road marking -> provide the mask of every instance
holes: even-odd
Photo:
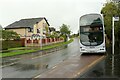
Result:
[[[54,69],[58,66],[57,65],[61,64],[59,62],[58,64],[54,64],[56,65],[51,68]],[[42,75],[41,74],[37,76],[32,79],[37,78],[38,78]],[[54,71],[52,69],[52,71],[50,73]]]
[[[38,75],[32,79],[34,80],[34,78],[38,78],[42,75],[40,74]],[[56,68],[58,64],[56,64],[56,65],[52,67],[52,69]]]
[[[32,79],[37,78],[38,78],[42,75],[39,75],[35,77]]]
[[[54,66],[54,67],[51,68],[53,69],[57,67],[58,66]]]
[[[77,55],[75,55],[70,56],[73,57]]]
[[[11,63],[7,65],[1,66],[0,67],[1,68],[2,68],[13,65],[14,64],[19,63],[17,62],[13,62],[15,63]]]
[[[106,57],[104,56],[101,57],[93,62],[86,66],[77,73],[78,75],[73,76],[75,77],[80,76],[80,74],[84,72],[84,71],[89,69],[90,68],[95,64],[102,60],[102,59]]]
[[[77,75],[80,75],[80,72],[78,72]]]
[[[52,51],[52,53],[50,52],[47,53],[49,54],[41,55],[30,59],[34,59],[47,56],[53,54],[55,54],[56,51]],[[59,51],[61,50],[56,50]]]
[[[42,57],[44,57],[55,53],[47,53],[49,54],[41,55],[36,57],[30,58],[32,59],[36,59]],[[14,62],[7,65],[1,66],[0,67],[1,68],[6,67],[17,63],[19,62]],[[16,58],[19,59],[21,58]]]
[[[42,57],[43,56],[39,56],[31,58],[32,59],[34,59]]]
[[[75,75],[74,73],[73,78],[76,77],[80,76],[80,74],[84,73],[86,71],[99,62],[107,56],[101,56],[100,58],[96,59],[91,63],[87,64],[89,65],[83,66],[83,68],[79,69],[81,70],[76,73],[75,71]],[[54,71],[58,64],[59,66],[59,64],[61,63],[57,64],[53,67],[50,69],[50,73]],[[33,78],[38,78],[43,75],[40,75],[42,74],[39,75]],[[49,71],[48,70],[48,72],[49,72]]]
[[[34,59],[47,56],[51,54],[55,54],[53,53],[47,53],[49,54],[41,55],[30,59]]]
[[[76,77],[78,75],[76,74],[73,76]]]
[[[36,57],[30,58],[33,59],[34,59],[42,57],[49,55],[47,54],[45,55],[41,55]],[[50,52],[49,54],[51,54]]]

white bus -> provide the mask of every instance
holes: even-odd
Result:
[[[103,17],[99,14],[87,14],[82,16],[81,16],[79,21],[80,33],[79,31],[80,37],[80,52],[83,53],[104,53],[106,52],[105,43],[105,33],[104,26]]]

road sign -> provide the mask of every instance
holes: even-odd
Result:
[[[114,21],[119,21],[119,17],[114,17]]]

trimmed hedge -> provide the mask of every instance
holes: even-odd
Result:
[[[8,50],[6,49],[11,48],[22,47],[22,45],[21,40],[16,40],[18,41],[14,40],[11,40],[7,41],[2,41],[2,50]]]

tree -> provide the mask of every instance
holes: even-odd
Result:
[[[118,15],[120,16],[120,12],[118,6],[117,8],[116,4],[111,2],[112,3],[107,3],[105,7],[102,8],[101,12],[104,16],[105,28],[108,38],[111,40],[112,38],[110,37],[112,37],[111,33],[112,35],[112,17]],[[119,25],[120,22],[115,22],[115,34],[117,37],[119,30],[119,29],[120,23]]]
[[[71,27],[68,25],[62,24],[62,26],[60,28],[61,35],[63,36],[65,41],[67,41],[67,36],[70,35],[71,32],[69,28]]]
[[[60,28],[61,35],[62,34],[70,34],[71,31],[70,30],[68,25],[63,24]]]
[[[111,2],[112,3],[107,3],[105,7],[102,8],[101,12],[104,16],[105,27],[107,35],[109,40],[112,40],[112,17],[115,16],[119,16],[120,18],[120,3],[118,4],[113,3]],[[116,48],[115,49],[120,47],[120,20],[117,22],[115,22],[115,44]]]
[[[0,24],[0,30],[2,30],[2,26]]]
[[[2,37],[2,26],[0,24],[0,40]]]
[[[59,37],[56,32],[56,29],[53,27],[49,27],[49,30],[51,34],[50,35],[49,33],[47,37],[55,38]]]
[[[20,39],[19,35],[15,32],[12,31],[2,30],[2,38],[5,40],[11,40],[12,39],[13,40]]]

